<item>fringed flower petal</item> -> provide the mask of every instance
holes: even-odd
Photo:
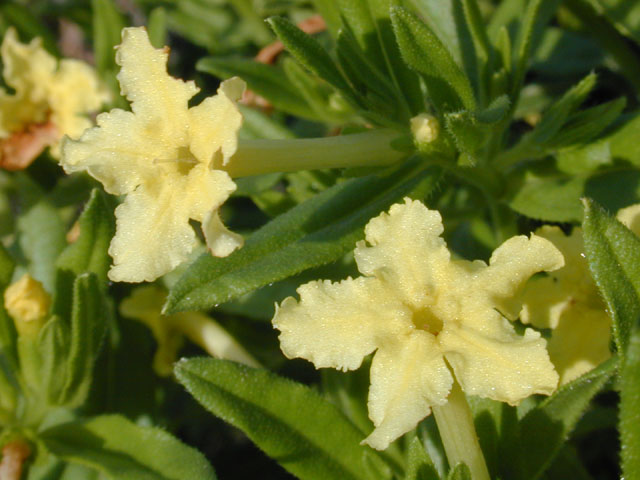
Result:
[[[487,312],[486,324],[494,326],[483,331],[448,323],[438,337],[439,342],[447,360],[454,370],[455,376],[465,393],[493,399],[514,405],[524,398],[534,393],[551,394],[557,386],[558,378],[547,352],[545,340],[541,338],[539,333],[531,329],[526,329],[523,336],[517,335],[510,323],[495,312]]]
[[[451,257],[443,239],[439,236],[443,231],[442,221],[438,211],[428,210],[420,201],[413,201],[407,198],[404,204],[396,204],[391,207],[388,214],[384,213],[370,221],[365,228],[365,242],[359,242],[355,250],[355,256],[359,271],[366,275],[381,278],[395,290],[396,294],[414,306],[422,305],[432,295],[441,276],[446,274],[445,271]]]
[[[312,361],[317,368],[329,367],[345,370],[352,370],[359,367],[364,357],[374,351],[382,340],[400,334],[408,334],[412,329],[409,311],[389,293],[387,288],[376,279],[362,278],[347,279],[337,283],[326,281],[316,281],[305,284],[298,288],[300,302],[291,297],[286,298],[277,309],[273,322],[274,327],[281,331],[279,338],[283,352],[289,358],[300,357]]]
[[[432,405],[444,405],[454,380],[444,361],[441,349],[434,336],[421,330],[416,330],[408,335],[384,342],[373,358],[371,369],[371,384],[368,403],[369,414],[376,428],[363,442],[378,450],[386,449],[391,442],[415,427],[423,418],[430,414]]]

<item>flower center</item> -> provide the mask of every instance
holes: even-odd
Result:
[[[181,174],[188,175],[189,171],[199,162],[191,152],[188,147],[184,146],[177,149],[175,157],[163,159],[154,159],[154,164],[170,164]]]
[[[443,327],[443,323],[441,319],[433,313],[433,311],[428,307],[414,310],[412,318],[413,324],[419,329],[424,330],[437,336]]]

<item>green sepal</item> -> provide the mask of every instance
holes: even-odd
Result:
[[[640,318],[640,239],[626,227],[614,218],[608,215],[600,206],[590,199],[584,199],[584,218],[583,227],[585,251],[593,277],[613,317],[613,335],[619,355],[624,358],[631,333]]]
[[[517,480],[531,480],[539,477],[550,464],[561,450],[567,438],[588,407],[593,397],[606,385],[616,372],[619,358],[614,357],[606,361],[601,365],[570,383],[559,388],[555,393],[527,412],[518,424],[515,435],[503,437],[503,457],[510,460],[500,462],[501,477]]]
[[[68,462],[88,466],[111,478],[122,480],[183,480],[187,479],[216,480],[215,472],[202,454],[193,448],[184,444],[160,428],[139,426],[120,415],[104,415],[84,420],[79,420],[58,425],[40,432],[39,436],[46,448],[58,457]]]
[[[428,26],[412,13],[401,7],[391,7],[391,20],[402,58],[412,69],[421,74],[426,84],[431,100],[438,109],[443,112],[457,111],[463,108],[472,111],[476,111],[476,99],[470,81],[461,68],[457,65],[449,51],[433,31]]]
[[[225,258],[215,258],[206,253],[194,262],[170,291],[165,310],[168,314],[179,311],[207,309],[279,280],[286,278],[307,269],[335,261],[354,248],[355,243],[363,237],[363,226],[373,217],[404,197],[423,198],[429,194],[436,185],[440,175],[439,169],[427,168],[413,161],[401,167],[382,174],[347,180],[316,195],[274,219],[249,237],[242,248]]]
[[[266,370],[252,368],[232,362],[210,358],[195,358],[178,362],[175,368],[176,377],[199,402],[212,413],[240,429],[268,455],[275,459],[287,470],[302,480],[320,480],[336,478],[348,480],[373,478],[364,465],[366,453],[373,454],[369,448],[359,444],[365,436],[334,406],[310,388],[278,376]]]

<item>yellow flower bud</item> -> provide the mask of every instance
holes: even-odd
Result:
[[[416,143],[419,145],[429,144],[438,138],[440,127],[438,119],[432,115],[423,113],[413,117],[410,121],[410,127]]]
[[[5,307],[9,314],[13,319],[17,330],[20,336],[35,337],[44,323],[48,314],[51,302],[50,296],[44,289],[41,283],[33,278],[28,274],[24,274],[21,279],[11,285],[5,290],[4,297]]]

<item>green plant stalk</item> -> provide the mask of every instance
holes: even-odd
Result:
[[[235,361],[252,367],[259,368],[261,367],[260,363],[256,360],[241,346],[233,338],[230,334],[219,325],[208,317],[202,314],[195,312],[185,312],[172,316],[166,317],[166,320],[170,322],[171,327],[182,333],[193,342],[202,348],[213,357],[218,358]]]
[[[447,403],[441,406],[433,406],[433,412],[449,464],[452,469],[459,463],[464,462],[469,468],[472,480],[491,480],[489,475],[476,433],[472,414],[465,396],[455,379]]]
[[[388,129],[379,129],[362,133],[331,137],[307,139],[259,140],[240,141],[236,152],[225,166],[218,164],[214,168],[227,171],[232,178],[270,173],[333,168],[372,167],[389,166],[404,158],[407,154],[391,148],[391,142],[401,136],[398,132]]]

